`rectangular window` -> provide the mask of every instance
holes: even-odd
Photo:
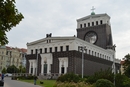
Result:
[[[49,40],[49,43],[51,43],[51,40]]]
[[[40,53],[42,53],[42,49],[40,49]]]
[[[47,53],[47,48],[46,49],[45,47],[44,52]]]
[[[33,50],[31,50],[31,54],[33,54]]]
[[[88,23],[88,28],[90,25],[90,23]]]
[[[60,46],[60,50],[62,53],[63,49],[63,46]]]
[[[100,24],[103,24],[103,22],[104,21],[100,20]]]
[[[57,52],[57,47],[55,47],[55,52]]]
[[[66,51],[69,51],[69,46],[66,46]]]
[[[82,24],[80,24],[80,28],[82,28]]]
[[[2,59],[3,61],[3,57],[2,55]]]
[[[94,22],[92,22],[92,26],[94,26]]]
[[[33,72],[33,68],[31,68],[31,75]]]
[[[84,23],[84,27],[86,27],[86,23]]]
[[[90,51],[89,49],[89,53],[90,55]]]
[[[8,55],[8,51],[7,50],[6,55]]]
[[[35,53],[36,55],[38,50],[36,49],[35,49]]]
[[[98,25],[98,21],[96,21],[96,25]]]
[[[85,53],[87,53],[87,49],[85,49]]]
[[[50,47],[50,53],[52,53],[52,47]]]

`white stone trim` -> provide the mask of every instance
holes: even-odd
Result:
[[[44,73],[44,69],[43,68],[46,61],[47,67],[47,73],[52,73],[50,72],[51,70],[51,65],[53,61],[52,54],[50,53],[46,54],[40,54],[41,58],[41,67],[42,65],[41,69],[41,73],[42,75]]]
[[[33,73],[32,73],[34,76],[36,72],[35,71],[37,67],[37,64],[35,63],[37,63],[35,59],[31,60],[29,60],[29,65],[30,63],[29,70],[29,74],[31,74],[31,67],[33,68]],[[31,65],[31,64],[32,64],[33,65]]]
[[[75,50],[78,51],[78,46],[86,46],[87,52],[88,55],[89,53],[89,49],[90,51],[90,55],[92,55],[92,50],[93,52],[93,56],[95,56],[95,55],[95,51],[97,55],[96,56],[101,58],[103,58],[103,54],[104,55],[104,59],[111,61],[113,61],[112,55],[116,54],[114,52],[114,50],[108,49],[104,49],[100,47],[97,46],[85,41],[80,39],[76,37],[67,37],[69,38],[63,37],[56,37],[58,38],[54,37],[52,37],[50,38],[54,41],[51,43],[46,43],[39,42],[39,44],[35,44],[29,43],[33,45],[29,45],[28,48],[28,53],[26,54],[31,54],[31,52],[32,48],[35,52],[35,49],[42,49],[42,53],[44,53],[44,49],[47,48],[47,52],[49,53],[49,48],[52,47],[52,52],[55,52],[55,47],[57,47],[57,51],[60,52],[60,46],[63,46],[63,51],[66,51],[66,47],[68,44],[70,52],[71,50]],[[102,56],[100,57],[100,53]],[[42,41],[44,42],[44,40]],[[106,55],[106,59],[105,57]]]
[[[59,74],[61,74],[61,68],[63,65],[64,69],[64,73],[67,73],[68,63],[68,57],[62,57],[58,58],[59,60]]]

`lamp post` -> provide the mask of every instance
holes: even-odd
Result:
[[[115,51],[116,45],[113,45],[114,54],[113,57],[113,67],[114,77],[114,81],[113,82],[115,86],[115,73],[116,75],[115,67],[116,69],[115,64]]]
[[[84,75],[84,50],[86,50],[86,47],[84,46],[79,46],[79,48],[82,52],[82,79]]]

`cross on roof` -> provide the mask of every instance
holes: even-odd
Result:
[[[91,11],[92,9],[92,11],[93,13],[95,9],[93,5]]]

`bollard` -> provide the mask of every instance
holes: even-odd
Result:
[[[4,87],[4,81],[0,80],[0,87]]]

